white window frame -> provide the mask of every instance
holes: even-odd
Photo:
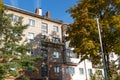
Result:
[[[46,33],[48,33],[48,25],[49,24],[45,23],[42,22],[41,28],[41,32]]]
[[[59,52],[55,51],[53,53],[53,57],[55,58],[59,58]]]
[[[12,16],[12,21],[14,22],[18,22],[19,20],[19,16],[15,15]]]
[[[88,74],[91,75],[92,75],[92,69],[88,69]]]
[[[29,19],[29,25],[33,27],[35,27],[35,20],[31,19]]]
[[[28,35],[28,39],[32,39],[33,41],[34,37],[34,33],[29,32]]]
[[[59,31],[58,26],[53,26],[53,32],[58,32]]]
[[[58,66],[54,66],[54,71],[55,73],[59,73],[60,71],[60,67]]]
[[[79,68],[79,71],[80,75],[84,75],[84,69],[83,68]]]

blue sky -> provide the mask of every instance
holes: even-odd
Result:
[[[28,11],[33,12],[35,11],[36,7],[38,7],[42,8],[42,12],[44,16],[46,12],[49,11],[50,11],[51,18],[54,19],[61,20],[67,23],[72,23],[73,22],[72,18],[71,18],[69,13],[66,12],[66,10],[67,10],[75,4],[77,3],[77,0],[3,0],[4,3],[9,5],[17,7]]]

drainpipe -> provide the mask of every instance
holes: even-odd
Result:
[[[88,80],[87,73],[86,63],[84,59],[84,64],[85,72],[86,80]]]

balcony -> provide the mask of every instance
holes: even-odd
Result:
[[[67,56],[66,61],[67,64],[75,65],[79,64],[80,60],[79,58],[68,58]]]
[[[65,60],[64,58],[65,63],[75,65],[79,64],[80,60],[81,59],[79,59],[77,54],[72,51],[74,50],[72,50],[68,48],[67,50],[66,48]]]
[[[41,39],[42,43],[42,44],[46,45],[45,44],[45,43],[55,45],[64,46],[64,42],[63,44],[61,40],[60,39],[60,38],[53,37],[52,39],[51,39],[46,36]]]

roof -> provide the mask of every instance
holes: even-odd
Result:
[[[18,8],[8,5],[4,4],[5,7],[9,10],[17,12],[28,15],[38,18],[42,19],[53,22],[60,24],[64,24],[64,22],[60,20],[50,19],[52,18],[47,18],[46,16],[42,16],[35,13],[29,12],[29,11]]]

